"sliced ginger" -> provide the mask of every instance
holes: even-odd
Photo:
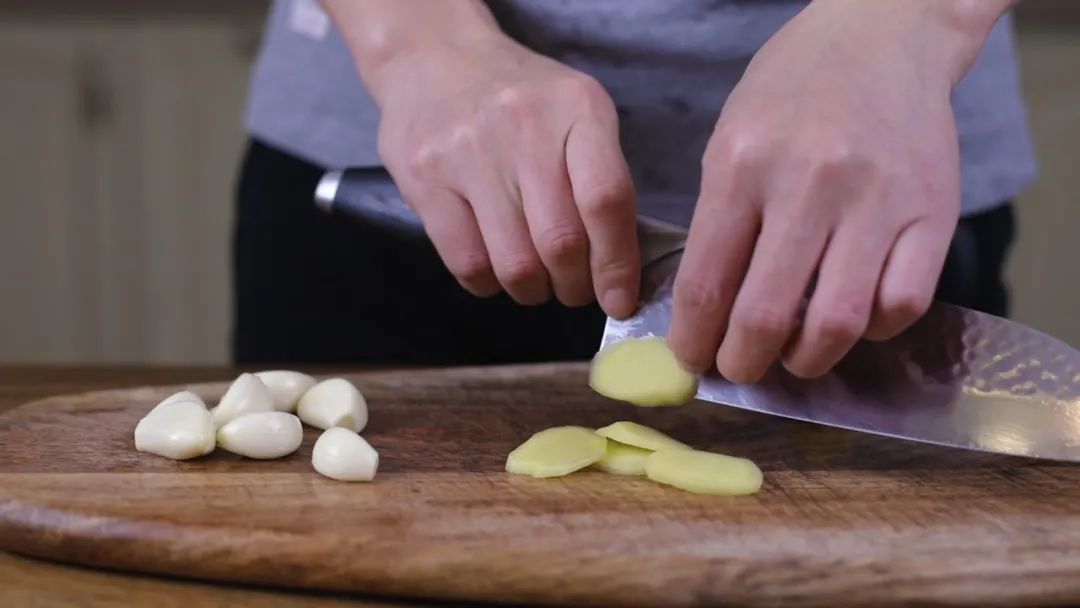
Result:
[[[604,456],[607,446],[607,440],[590,429],[576,426],[564,426],[544,430],[535,434],[508,455],[505,469],[510,473],[542,478],[563,476],[594,464]]]
[[[645,475],[646,465],[646,460],[653,451],[611,440],[607,440],[607,447],[603,456],[594,466],[599,469],[614,474],[640,476]]]
[[[696,450],[654,429],[628,421],[620,421],[593,431],[584,427],[572,426],[555,427],[538,432],[508,455],[506,466],[507,472],[542,478],[563,476],[592,465],[606,472],[622,475],[645,476],[650,480],[698,494],[741,495],[757,493],[762,484],[763,476],[756,464],[747,459]]]
[[[607,397],[643,406],[679,405],[691,400],[696,393],[698,382],[697,377],[681,367],[663,338],[652,337],[624,340],[606,347],[597,354],[592,363],[590,373],[590,386],[597,392]]]
[[[646,475],[651,480],[691,492],[702,494],[744,495],[756,493],[760,489],[763,479],[761,470],[751,460],[712,453],[692,450],[666,449],[654,452],[647,457],[646,464]]]
[[[664,449],[678,449],[691,450],[691,447],[674,439],[659,431],[637,423],[628,421],[619,421],[596,430],[596,433],[611,440],[646,450],[653,451]]]

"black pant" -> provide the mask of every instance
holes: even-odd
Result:
[[[313,191],[323,169],[254,141],[243,160],[238,189],[238,205],[234,239],[234,360],[242,364],[335,363],[452,365],[588,359],[597,351],[605,317],[596,305],[572,310],[553,302],[537,307],[520,307],[504,294],[488,299],[476,299],[459,287],[430,246],[406,243],[366,225],[320,212],[313,204]],[[944,300],[1000,314],[1006,312],[1007,296],[1000,276],[1013,232],[1012,208],[1006,204],[991,212],[961,220],[938,294]]]

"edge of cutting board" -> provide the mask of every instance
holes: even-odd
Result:
[[[97,391],[33,401],[0,417],[0,549],[64,562],[171,576],[311,589],[477,601],[629,605],[946,603],[964,605],[1068,604],[1080,601],[1080,468],[920,445],[822,428],[709,405],[639,411],[589,393],[582,363],[346,374],[368,395],[372,416],[369,438],[384,456],[384,469],[373,484],[342,484],[319,478],[306,462],[315,433],[309,430],[300,453],[277,462],[253,462],[222,454],[181,464],[134,453],[129,443],[134,422],[159,399],[183,386],[214,400],[228,385],[217,383]],[[699,497],[637,479],[586,471],[555,481],[508,476],[500,468],[505,453],[530,433],[554,424],[597,424],[628,418],[657,426],[692,444],[753,457],[767,473],[761,494],[740,498]],[[79,433],[98,432],[93,442]]]

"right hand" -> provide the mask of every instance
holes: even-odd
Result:
[[[636,201],[630,175],[619,144],[617,115],[612,101],[599,83],[586,75],[522,47],[507,37],[450,48],[417,50],[389,64],[378,79],[377,98],[381,105],[378,151],[408,204],[417,212],[442,260],[465,289],[481,297],[505,291],[520,304],[537,305],[555,296],[567,306],[582,306],[597,298],[607,314],[624,318],[636,308],[640,267],[636,233]]]

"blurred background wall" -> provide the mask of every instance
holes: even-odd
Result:
[[[249,67],[257,47],[265,2],[73,0],[0,1],[0,360],[26,362],[226,362],[230,320],[229,255],[234,174],[244,141],[241,118]],[[1021,236],[1009,270],[1015,298],[1015,317],[1080,346],[1080,146],[1080,1],[1028,0],[1022,9],[1019,29],[1025,80],[1042,169],[1041,181],[1020,201]]]
[[[1020,233],[1018,244],[1009,266],[1009,278],[1014,294],[1014,317],[1080,347],[1080,3],[1075,0],[1028,0],[1021,4],[1018,32],[1025,87],[1041,170],[1040,178],[1019,202]]]

